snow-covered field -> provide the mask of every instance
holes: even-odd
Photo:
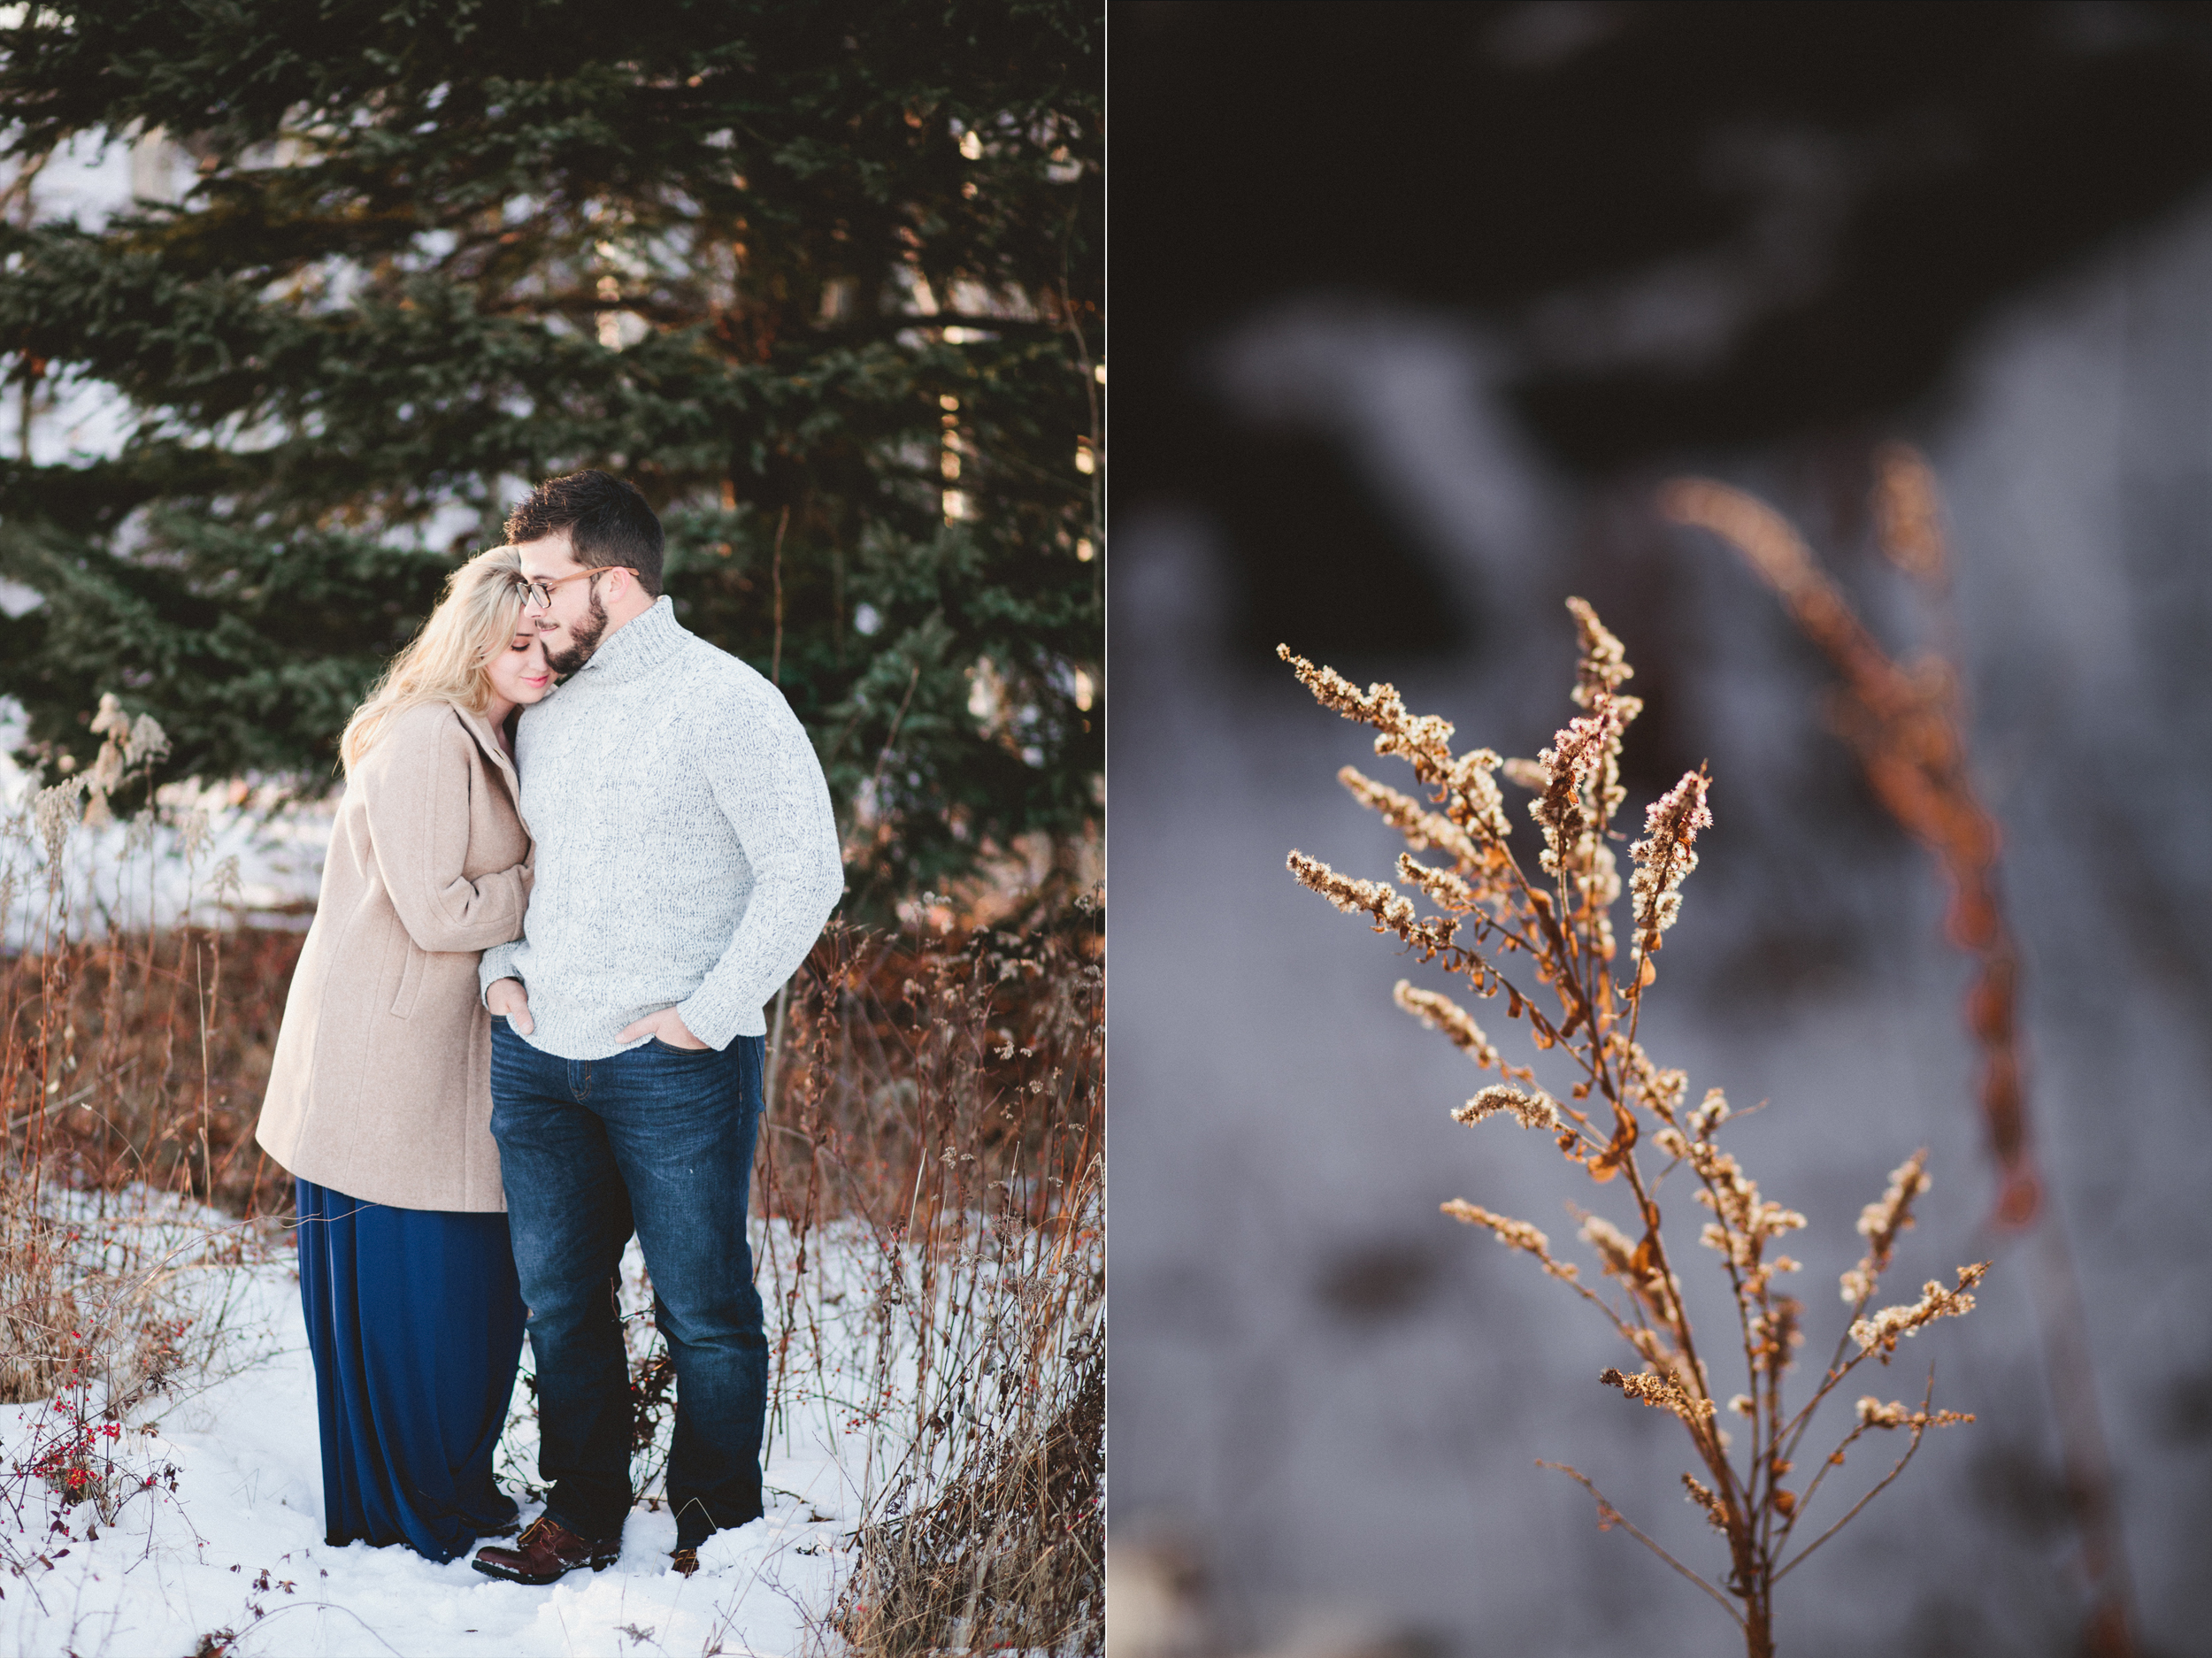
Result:
[[[242,1264],[211,1267],[196,1292],[204,1306],[220,1301],[225,1333],[205,1373],[127,1418],[113,1452],[121,1496],[108,1524],[88,1501],[66,1508],[24,1468],[56,1421],[46,1403],[0,1407],[0,1456],[17,1510],[0,1509],[0,1655],[286,1654],[791,1654],[809,1645],[808,1623],[830,1609],[844,1537],[860,1512],[859,1470],[872,1436],[846,1412],[803,1408],[785,1411],[765,1460],[770,1509],[764,1520],[714,1537],[701,1552],[703,1570],[687,1579],[668,1570],[674,1518],[641,1502],[628,1520],[619,1563],[601,1574],[580,1570],[549,1588],[528,1588],[487,1579],[464,1561],[437,1567],[403,1547],[326,1547],[313,1380],[288,1241],[249,1240]],[[532,1424],[518,1412],[504,1463],[530,1469]],[[856,1341],[851,1354],[824,1353],[825,1370],[858,1376],[872,1368]],[[832,1250],[825,1279],[844,1267]],[[630,1287],[640,1288],[634,1244]]]

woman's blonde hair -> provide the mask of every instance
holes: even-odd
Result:
[[[411,641],[395,656],[382,677],[349,719],[341,740],[341,759],[349,775],[373,745],[393,716],[425,702],[442,702],[480,715],[488,708],[493,694],[488,669],[495,653],[509,645],[523,613],[526,587],[518,551],[510,545],[479,553],[453,574],[435,610]]]

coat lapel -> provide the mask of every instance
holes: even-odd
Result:
[[[520,794],[518,774],[505,747],[488,719],[482,716],[457,707],[455,712],[474,740],[488,760],[504,779],[511,796],[519,813]]]

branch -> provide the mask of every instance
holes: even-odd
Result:
[[[1639,1529],[1613,1506],[1586,1477],[1571,1466],[1537,1460],[1537,1465],[1565,1473],[1589,1492],[1598,1504],[1601,1530],[1617,1524],[1659,1556],[1675,1570],[1710,1595],[1741,1628],[1745,1623],[1741,1614],[1712,1584],[1682,1563]]]
[[[1795,1524],[1807,1510],[1814,1495],[1830,1470],[1841,1463],[1845,1452],[1874,1424],[1861,1421],[1830,1455],[1798,1497],[1796,1509],[1785,1519],[1780,1542],[1786,1547]]]
[[[1466,1224],[1488,1226],[1502,1243],[1535,1257],[1548,1274],[1564,1283],[1610,1319],[1619,1335],[1634,1350],[1641,1354],[1632,1328],[1609,1302],[1579,1281],[1578,1266],[1572,1263],[1561,1263],[1549,1255],[1548,1239],[1540,1248],[1509,1238],[1495,1223],[1507,1220],[1460,1200],[1452,1200],[1440,1206],[1441,1212]],[[1529,1226],[1525,1230],[1540,1240],[1543,1235]],[[1509,1222],[1509,1225],[1519,1227],[1524,1224]],[[1632,1294],[1632,1305],[1639,1304]]]
[[[1912,1424],[1909,1447],[1888,1474],[1858,1501],[1842,1517],[1774,1573],[1772,1581],[1777,1582],[1855,1518],[1870,1502],[1899,1477],[1915,1455],[1929,1423],[1928,1406],[1932,1401],[1933,1368],[1932,1364],[1921,1413]]]
[[[1819,1387],[1786,1426],[1786,1442],[1779,1447],[1781,1455],[1793,1460],[1819,1405],[1871,1351],[1863,1349],[1846,1362],[1843,1355],[1850,1344],[1847,1323]],[[1850,1322],[1857,1322],[1873,1294],[1872,1289],[1854,1306],[1849,1316]]]

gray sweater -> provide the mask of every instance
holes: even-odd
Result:
[[[681,627],[667,598],[609,634],[582,670],[520,716],[516,746],[522,817],[535,841],[535,878],[521,940],[484,952],[480,986],[512,976],[527,987],[536,1048],[573,1061],[606,1057],[626,1048],[617,1033],[636,1019],[672,1005],[693,1034],[716,1048],[766,1030],[762,1009],[803,960],[843,890],[840,852],[826,779],[804,731],[779,691],[752,668]]]

